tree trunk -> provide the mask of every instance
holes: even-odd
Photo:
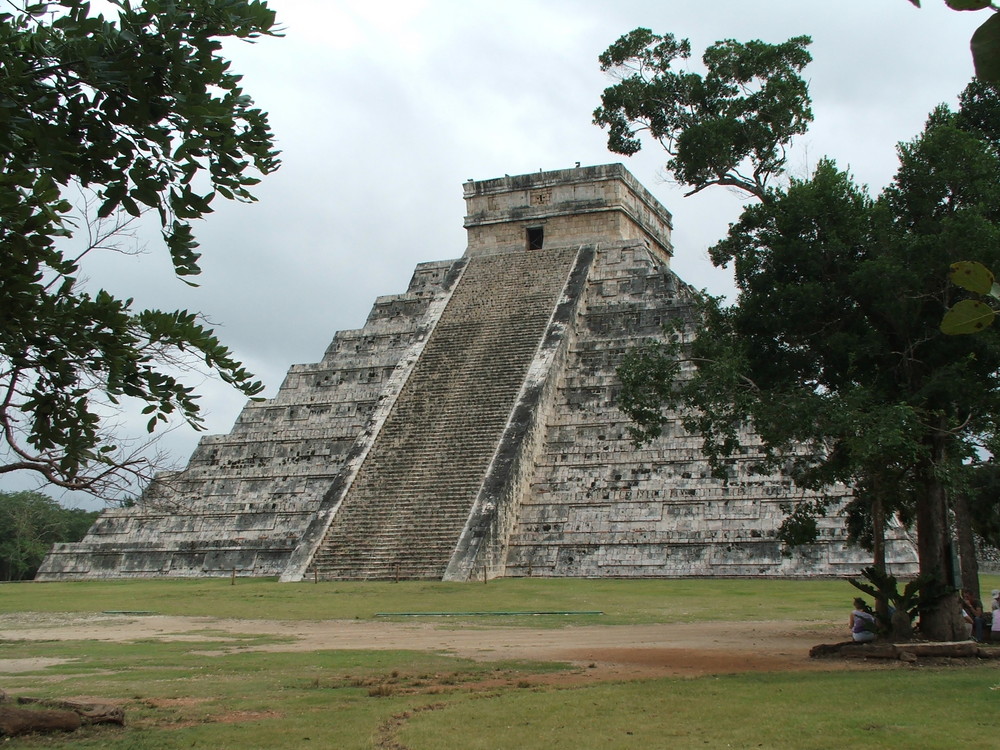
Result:
[[[6,705],[0,707],[0,736],[9,737],[38,732],[75,731],[81,727],[81,717],[72,711],[52,710],[32,710]]]
[[[981,601],[979,581],[979,570],[968,500],[964,492],[958,492],[952,498],[952,509],[954,513],[955,526],[961,575],[962,588],[973,592],[974,598]]]
[[[881,477],[876,474],[873,487],[871,512],[872,534],[873,567],[884,577],[886,573],[885,546],[885,517]],[[881,598],[876,598],[875,602],[876,612],[880,621],[884,622],[889,619],[889,602]]]
[[[50,708],[69,710],[77,714],[84,725],[97,724],[113,724],[124,726],[125,722],[124,711],[120,706],[109,704],[27,697],[18,697],[16,701],[20,704],[33,704]]]
[[[873,566],[882,574],[886,574],[885,537],[885,517],[884,504],[882,495],[881,482],[876,479],[876,489],[873,495],[872,512]]]
[[[923,491],[917,499],[916,510],[917,532],[917,545],[920,573],[928,578],[931,589],[944,591],[952,586],[950,544],[950,530],[945,486],[938,475],[936,467],[945,466],[946,446],[944,433],[940,432],[930,438],[930,456],[924,467],[923,476]],[[921,609],[920,620],[921,635],[929,640],[944,641],[963,640],[967,637],[956,593],[942,597]]]

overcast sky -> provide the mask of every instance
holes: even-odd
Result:
[[[596,57],[622,34],[638,26],[691,39],[694,56],[688,67],[698,71],[704,47],[725,38],[779,42],[796,35],[811,35],[814,62],[806,68],[816,121],[791,152],[790,173],[804,177],[825,154],[877,192],[896,170],[895,145],[918,134],[931,107],[953,102],[973,73],[967,41],[987,14],[949,11],[942,0],[925,0],[920,10],[906,0],[465,0],[270,0],[286,35],[225,47],[249,94],[270,114],[284,166],[258,186],[256,204],[216,204],[216,211],[194,227],[204,252],[199,288],[191,289],[171,276],[165,250],[153,242],[140,258],[107,258],[88,269],[94,283],[146,306],[203,311],[224,340],[274,394],[290,364],[318,361],[337,330],[361,327],[376,296],[403,292],[417,262],[461,257],[465,249],[463,181],[620,161],[674,214],[674,269],[689,283],[721,295],[731,289],[729,275],[709,264],[706,252],[738,214],[742,198],[720,188],[687,198],[661,174],[664,154],[650,143],[631,159],[607,152],[605,133],[590,122],[609,77],[601,72]],[[228,432],[245,400],[220,383],[201,384],[210,432]],[[183,425],[163,441],[181,465],[196,445],[197,434]],[[0,478],[0,489],[22,489],[28,477]]]

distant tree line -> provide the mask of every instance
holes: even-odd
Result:
[[[41,493],[30,491],[15,492],[0,492],[0,581],[27,580],[33,578],[47,553],[54,543],[80,541],[99,514],[99,511],[88,511],[63,507],[55,500]]]

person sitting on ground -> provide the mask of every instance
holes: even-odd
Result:
[[[863,599],[859,597],[854,599],[853,604],[854,608],[850,615],[849,622],[853,640],[857,642],[866,642],[873,641],[876,636],[875,618],[870,609]]]
[[[982,602],[975,598],[973,592],[968,589],[962,589],[962,605],[966,618],[967,623],[972,626],[971,637],[978,642],[983,642],[985,635],[985,623]]]

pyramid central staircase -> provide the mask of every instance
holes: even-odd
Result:
[[[576,247],[470,256],[460,280],[383,422],[370,434],[359,439],[358,453],[364,454],[355,471],[331,489],[324,501],[329,512],[319,514],[294,555],[288,578],[310,575],[325,579],[441,579],[450,564],[488,474],[503,454],[502,446],[523,441],[508,434],[521,429],[510,419],[524,391],[530,367],[539,355],[580,253]]]

